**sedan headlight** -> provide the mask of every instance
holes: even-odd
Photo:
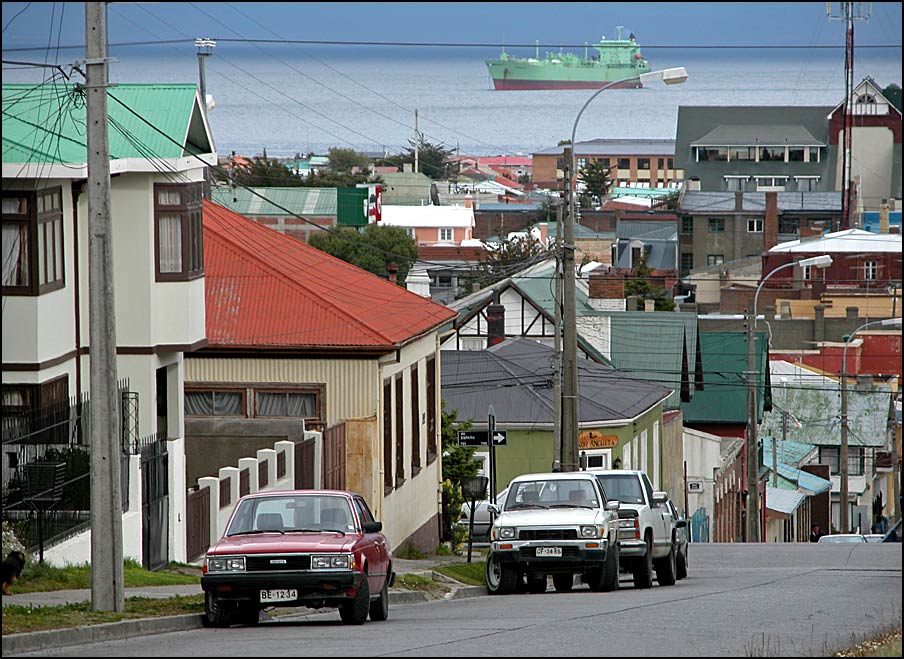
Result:
[[[340,555],[316,555],[312,557],[312,569],[353,569],[354,565],[354,560],[352,555],[348,554]]]
[[[594,538],[599,537],[605,533],[604,527],[600,527],[595,525],[586,525],[580,527],[580,534],[582,538]]]
[[[234,572],[245,571],[245,557],[207,557],[207,572]]]
[[[493,539],[502,540],[511,540],[516,538],[516,529],[513,527],[497,527],[492,530]]]

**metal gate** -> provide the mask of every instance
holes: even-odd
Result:
[[[709,542],[709,520],[706,512],[706,508],[700,508],[691,516],[690,523],[690,542]]]
[[[295,449],[295,470],[294,472],[296,489],[309,489],[314,488],[315,448],[315,441],[311,439],[296,444]]]
[[[323,462],[322,471],[324,488],[345,490],[346,444],[346,426],[344,422],[326,429],[323,434]]]
[[[150,570],[157,570],[167,565],[169,561],[168,541],[169,533],[168,461],[168,456],[165,438],[159,437],[141,447],[143,567]]]
[[[187,562],[193,562],[203,556],[209,547],[210,539],[210,487],[204,487],[197,491],[190,492],[187,497],[186,508],[187,532]]]

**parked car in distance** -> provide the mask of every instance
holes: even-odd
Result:
[[[267,607],[336,607],[344,624],[363,624],[368,617],[375,621],[387,620],[389,610],[388,590],[394,580],[393,559],[380,522],[375,520],[363,497],[353,493],[335,490],[297,490],[258,493],[245,496],[238,501],[221,539],[207,551],[200,583],[205,594],[205,612],[203,621],[206,626],[227,627],[234,623],[257,624],[261,610]]]
[[[881,543],[886,534],[864,534],[864,539],[869,543]]]
[[[541,594],[547,590],[547,577],[551,575],[555,591],[566,592],[572,590],[577,573],[593,591],[610,591],[618,588],[619,559],[617,501],[608,501],[597,479],[590,472],[556,472],[520,475],[511,481],[501,510],[494,505],[498,513],[491,530],[491,543],[486,562],[486,583],[489,594],[511,594],[526,580],[527,591]]]
[[[829,535],[824,535],[819,538],[818,543],[866,543],[867,541],[862,534],[827,534]]]
[[[474,524],[473,537],[473,541],[489,541],[489,534],[492,524],[490,512],[488,506],[491,502],[487,499],[482,499],[475,502]],[[469,528],[471,512],[471,501],[469,500],[462,504],[460,515],[458,524],[462,526],[467,530]],[[498,505],[501,509],[509,488],[507,487],[498,494],[496,500]]]
[[[682,517],[673,503],[669,498],[663,505],[673,521],[676,551],[676,578],[680,580],[687,576],[688,556],[688,543],[687,520]]]

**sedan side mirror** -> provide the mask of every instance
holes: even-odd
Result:
[[[489,503],[488,502],[487,508],[489,511],[495,515],[497,515],[501,514],[501,509],[497,504]]]
[[[363,522],[362,526],[364,533],[377,533],[382,531],[382,523],[378,521],[372,522]]]

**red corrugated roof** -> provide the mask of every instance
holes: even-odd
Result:
[[[253,221],[206,199],[203,214],[207,336],[210,347],[295,347],[304,349],[338,347],[370,349],[394,348],[436,328],[454,317],[456,312],[297,240]]]

